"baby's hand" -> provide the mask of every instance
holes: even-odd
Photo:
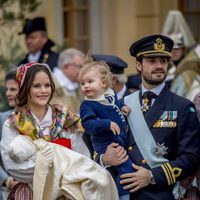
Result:
[[[111,121],[110,129],[111,129],[115,136],[117,133],[119,136],[120,132],[120,129],[118,125],[114,122]]]
[[[121,110],[122,114],[126,116],[129,116],[127,115],[131,112],[131,108],[127,106],[123,106]]]
[[[11,190],[12,189],[13,189],[15,185],[19,183],[19,182],[15,180],[11,177],[9,177],[5,182],[6,187]]]

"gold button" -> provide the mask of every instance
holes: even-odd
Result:
[[[142,164],[147,164],[147,162],[144,158],[142,161]]]
[[[131,146],[129,146],[128,149],[130,151],[134,148]]]

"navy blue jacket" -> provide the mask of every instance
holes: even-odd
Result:
[[[167,149],[167,153],[163,156],[170,161],[169,162],[158,167],[151,169],[157,185],[149,185],[148,187],[141,189],[136,193],[132,194],[131,200],[145,200],[143,199],[152,200],[169,200],[174,199],[172,192],[173,187],[175,182],[195,173],[200,164],[200,126],[194,106],[190,101],[179,96],[169,91],[167,87],[164,87],[160,94],[155,101],[152,107],[145,116],[145,119],[155,141],[160,144],[164,144]],[[129,149],[128,153],[132,162],[136,164],[144,167],[150,169],[147,163],[144,162],[144,159],[139,150],[136,144],[132,135],[131,131],[129,131],[128,137],[128,145]],[[173,128],[166,127],[158,128],[154,128],[153,126],[155,123],[165,111],[177,111],[177,117],[175,120],[177,126]],[[141,99],[141,93],[140,95],[140,101]]]
[[[123,146],[127,146],[127,141],[126,124],[125,119],[122,114],[121,111],[121,106],[115,96],[115,100],[116,104],[114,105],[105,105],[96,101],[88,101],[86,100],[82,102],[80,109],[80,115],[82,122],[82,124],[87,133],[91,136],[91,140],[95,151],[100,154],[104,153],[108,145],[112,143],[113,142],[117,142],[121,144]],[[120,128],[120,135],[114,135],[112,131],[110,129],[111,121],[116,122]]]

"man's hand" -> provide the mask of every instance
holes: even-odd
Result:
[[[135,192],[144,187],[148,186],[150,184],[149,180],[150,176],[150,170],[148,170],[140,166],[133,164],[132,165],[133,167],[136,171],[137,172],[129,173],[121,175],[121,178],[124,179],[120,181],[120,184],[128,184],[122,188],[126,189],[124,190],[129,190],[129,192]]]
[[[118,134],[119,136],[120,133],[120,129],[118,125],[114,122],[111,121],[110,128],[114,134],[114,135]]]
[[[124,148],[117,143],[113,143],[109,145],[108,146],[105,153],[103,157],[104,163],[108,165],[117,166],[127,161],[128,160],[128,156],[126,150],[124,150]]]

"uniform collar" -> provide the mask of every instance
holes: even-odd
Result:
[[[164,81],[163,83],[156,87],[150,90],[147,90],[142,84],[142,96],[144,92],[149,91],[153,92],[154,93],[158,96],[159,96],[160,92],[161,92],[165,85]]]

